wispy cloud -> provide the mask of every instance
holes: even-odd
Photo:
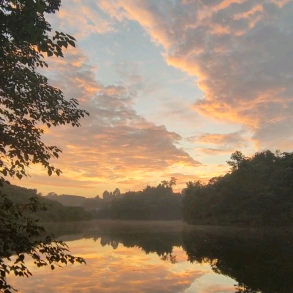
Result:
[[[96,1],[90,0],[62,0],[62,5],[60,11],[54,16],[49,16],[50,19],[54,27],[58,27],[63,30],[66,29],[66,33],[67,32],[75,36],[79,40],[86,37],[90,36],[92,34],[103,34],[111,32],[115,30],[113,21],[102,12],[99,8]]]
[[[201,145],[201,147],[198,147],[197,150],[204,153],[208,155],[230,154],[234,151],[243,149],[243,148],[247,147],[247,138],[244,137],[244,131],[242,130],[236,132],[224,134],[216,133],[203,133],[196,136],[189,137],[186,139],[187,141]]]

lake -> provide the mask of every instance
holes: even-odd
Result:
[[[274,293],[293,292],[293,231],[289,229],[264,229],[198,226],[190,226],[178,221],[160,222],[93,221],[80,223],[56,223],[47,225],[47,231],[53,231],[58,238],[67,242],[73,255],[80,256],[86,260],[86,265],[75,264],[57,268],[53,272],[48,268],[39,268],[29,265],[34,276],[29,278],[10,277],[11,284],[21,292],[59,292],[144,293],[175,293],[180,292],[189,293],[193,292],[200,293]]]

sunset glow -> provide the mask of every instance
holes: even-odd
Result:
[[[51,192],[80,195],[91,197],[102,194],[105,189],[114,190],[117,186],[122,192],[141,189],[147,185],[156,185],[162,180],[169,180],[172,176],[178,179],[177,191],[181,190],[187,181],[200,180],[207,181],[228,171],[229,167],[226,163],[233,151],[240,150],[247,156],[265,149],[287,151],[292,151],[293,143],[293,64],[292,60],[293,36],[293,0],[217,0],[213,1],[183,0],[62,0],[62,6],[58,14],[47,17],[53,29],[71,34],[77,39],[77,48],[70,48],[65,53],[65,58],[46,58],[50,68],[43,71],[53,85],[61,89],[67,98],[79,99],[80,107],[90,112],[90,116],[82,119],[80,128],[73,128],[69,125],[55,128],[45,128],[44,142],[59,146],[64,152],[53,164],[63,171],[63,175],[49,177],[39,165],[28,170],[31,176],[21,180],[10,180],[15,184],[37,189],[44,194]]]

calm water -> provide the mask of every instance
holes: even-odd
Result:
[[[9,281],[21,292],[77,292],[138,293],[142,292],[155,293],[175,293],[179,292],[192,293],[220,293],[293,292],[293,232],[282,230],[246,229],[217,227],[191,227],[178,222],[156,222],[140,223],[97,221],[99,222],[52,225],[46,229],[54,230],[55,235],[68,243],[71,252],[86,259],[87,265],[71,265],[51,271],[47,268],[37,268],[30,266],[33,277],[26,279],[12,277]]]

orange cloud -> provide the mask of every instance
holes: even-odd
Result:
[[[221,1],[221,3],[217,5],[215,5],[213,9],[216,11],[224,9],[229,7],[230,5],[235,4],[240,4],[244,2],[243,0],[225,0]]]

